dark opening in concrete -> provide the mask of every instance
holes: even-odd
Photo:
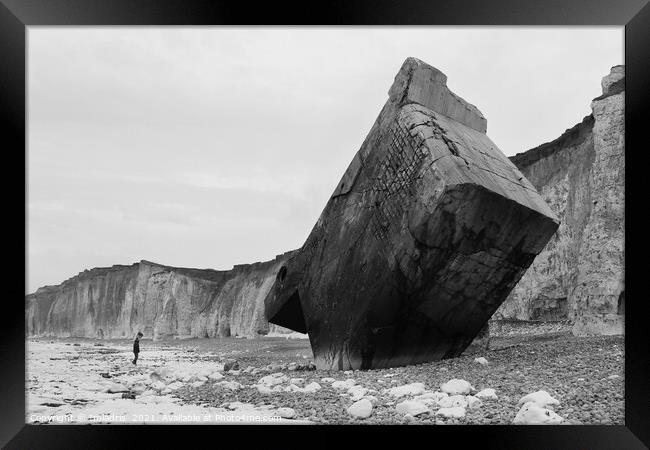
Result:
[[[296,290],[286,302],[282,306],[274,316],[269,318],[269,322],[288,328],[301,333],[306,333],[307,331],[302,308],[298,291]]]

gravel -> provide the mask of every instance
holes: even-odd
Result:
[[[225,371],[224,380],[240,382],[244,387],[236,391],[225,390],[210,380],[200,387],[184,386],[173,393],[188,403],[219,406],[235,401],[294,409],[296,419],[306,419],[317,423],[336,424],[353,423],[376,424],[510,424],[521,407],[517,402],[526,395],[543,389],[561,403],[550,407],[569,424],[624,424],[624,342],[622,336],[593,337],[574,337],[566,332],[534,333],[528,328],[518,335],[509,330],[507,336],[491,340],[491,349],[480,354],[490,362],[487,366],[474,363],[475,354],[430,363],[398,368],[347,372],[315,370],[298,372],[305,383],[318,382],[323,388],[313,393],[287,392],[260,393],[253,385],[270,372],[233,374]],[[446,418],[435,414],[437,408],[416,417],[404,416],[396,411],[395,403],[412,397],[407,396],[397,401],[383,390],[412,383],[423,383],[428,391],[439,391],[441,384],[455,378],[468,381],[478,391],[488,388],[495,389],[498,399],[484,399],[479,407],[468,408],[463,418]],[[253,366],[260,369],[272,362],[287,364],[293,362],[305,363],[304,354],[310,354],[308,341],[292,342],[288,351],[277,351],[271,346],[254,343],[247,344],[244,339],[238,340],[243,350],[233,357],[238,359],[241,367]],[[351,378],[378,399],[369,418],[355,420],[346,410],[354,403],[346,389],[333,389],[331,383],[320,381],[328,376],[342,382]],[[297,372],[284,369],[278,371],[290,378],[296,377]],[[248,345],[256,345],[257,349],[243,348]],[[294,356],[296,350],[301,351],[300,356]]]

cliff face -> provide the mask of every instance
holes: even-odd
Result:
[[[623,332],[624,310],[624,66],[616,66],[602,81],[603,94],[591,103],[593,113],[556,140],[510,158],[537,189],[562,222],[558,231],[537,258],[493,318],[528,319],[569,319],[574,321],[574,334],[617,334]]]
[[[200,337],[251,336],[268,333],[270,329],[264,314],[264,299],[275,279],[278,270],[289,256],[290,252],[267,262],[236,266],[230,271],[203,270],[169,267],[145,261],[128,266],[119,265],[111,267],[87,270],[57,286],[47,286],[26,297],[26,333],[31,336],[86,337],[111,338],[132,337],[138,330],[155,339],[167,337]]]

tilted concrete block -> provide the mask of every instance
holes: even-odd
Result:
[[[436,360],[460,355],[506,297],[559,226],[555,216],[530,183],[485,134],[487,122],[479,110],[448,90],[444,73],[414,58],[408,58],[395,78],[387,101],[371,130],[340,181],[303,247],[280,269],[274,285],[264,302],[269,322],[309,334],[317,367],[347,370],[390,367]]]

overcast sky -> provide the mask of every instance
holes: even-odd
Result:
[[[590,113],[590,100],[601,93],[600,81],[613,65],[623,64],[623,28],[494,27],[242,28],[195,27],[191,28],[62,28],[28,27],[28,292],[46,284],[57,284],[87,268],[132,263],[144,259],[175,266],[229,269],[235,264],[266,260],[302,245],[330,195],[387,99],[387,91],[406,56],[417,57],[445,72],[451,90],[479,108],[488,121],[488,136],[509,156],[552,140]]]

